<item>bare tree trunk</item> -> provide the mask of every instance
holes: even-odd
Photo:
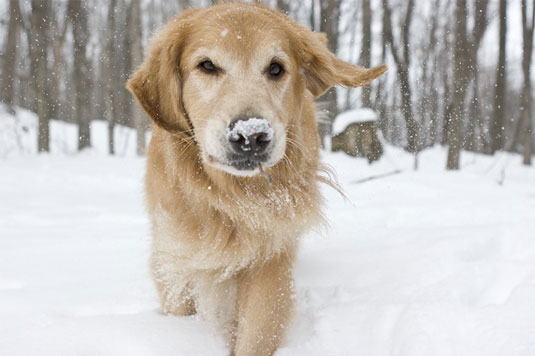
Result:
[[[447,163],[447,169],[452,170],[458,170],[460,167],[460,152],[463,145],[464,136],[462,130],[462,126],[463,122],[466,117],[465,106],[466,95],[470,81],[477,75],[477,54],[480,43],[487,26],[486,17],[488,1],[484,0],[476,0],[476,7],[474,13],[474,25],[472,30],[470,40],[468,37],[467,20],[468,14],[466,0],[457,0],[455,14],[455,37],[454,60],[454,75],[453,114],[449,123],[448,142],[449,145]]]
[[[19,32],[19,27],[21,23],[21,14],[19,0],[10,0],[9,11],[9,21],[7,35],[7,39],[3,53],[3,63],[0,75],[0,100],[7,104],[10,109],[14,102],[14,80],[16,76],[16,69],[15,65],[17,57],[18,40]]]
[[[429,108],[430,115],[429,122],[429,128],[428,143],[432,146],[437,143],[438,131],[438,122],[439,102],[438,79],[439,75],[437,73],[437,64],[435,61],[434,67],[434,71],[431,78],[431,90]]]
[[[484,143],[483,132],[479,129],[483,126],[481,114],[481,106],[479,96],[479,78],[477,72],[473,75],[472,92],[472,102],[469,108],[468,125],[467,132],[469,135],[469,139],[464,142],[464,146],[468,151],[479,152],[484,152]]]
[[[317,6],[316,1],[318,0],[311,0],[310,19],[310,29],[311,27],[312,31],[316,31],[317,30],[316,17],[316,8]]]
[[[385,34],[387,41],[390,46],[391,52],[397,67],[397,76],[400,83],[400,87],[402,103],[402,110],[405,120],[407,132],[407,143],[406,150],[411,153],[415,154],[415,168],[417,168],[417,163],[416,156],[421,148],[420,135],[420,125],[414,118],[412,98],[412,91],[409,77],[410,55],[409,49],[410,47],[409,38],[410,28],[414,6],[414,0],[409,0],[408,3],[401,35],[402,50],[398,51],[392,30],[392,20],[391,11],[387,1],[383,1],[385,22],[386,26],[385,30]]]
[[[132,0],[129,26],[130,38],[132,41],[132,56],[133,66],[136,67],[141,64],[143,55],[143,50],[141,41],[142,37],[142,28],[141,17],[140,0]],[[136,144],[136,151],[138,155],[144,155],[146,146],[145,137],[145,131],[146,121],[144,112],[138,104],[132,101],[133,106],[132,110],[137,137]]]
[[[88,93],[90,71],[86,56],[86,49],[89,37],[87,23],[87,13],[85,8],[80,1],[69,1],[68,6],[68,14],[72,26],[74,43],[74,63],[73,78],[75,90],[75,115],[78,125],[78,136],[79,140],[78,145],[79,150],[90,147],[91,143],[90,130],[90,118],[87,111],[89,104],[87,93]]]
[[[339,25],[341,0],[332,0],[330,1],[324,1],[320,2],[320,8],[321,12],[320,19],[320,31],[325,33],[327,36],[329,49],[334,53],[337,53],[338,45]],[[337,102],[337,95],[336,88],[330,88],[319,100],[320,102],[324,102],[326,105],[325,109],[332,124],[332,122],[338,113]],[[331,124],[328,125],[322,124],[319,129],[322,147],[325,147],[324,140],[331,136]]]
[[[442,116],[441,122],[439,127],[440,133],[440,144],[446,146],[448,142],[449,125],[452,120],[453,110],[453,104],[452,93],[453,81],[450,73],[453,73],[453,66],[454,62],[451,54],[455,45],[455,39],[445,35],[443,52],[439,59],[440,76],[443,87]],[[447,21],[445,29],[445,33],[449,34],[454,33],[454,29],[455,21]],[[446,7],[443,12],[450,14],[453,0],[448,0]]]
[[[286,14],[289,14],[290,10],[290,6],[288,1],[286,0],[276,0],[276,5],[277,9]]]
[[[370,4],[370,0],[362,0],[362,49],[360,58],[359,63],[362,67],[367,68],[371,67],[371,42],[372,40],[371,33],[372,13]],[[362,106],[367,108],[371,107],[371,86],[363,86],[362,89],[362,97],[361,102]]]
[[[531,70],[531,62],[532,56],[535,19],[535,1],[531,3],[532,15],[530,20],[528,14],[527,0],[522,0],[521,4],[522,12],[523,46],[523,59],[522,63],[524,80],[523,94],[522,95],[523,118],[525,130],[524,135],[523,165],[531,165],[532,148],[533,142],[532,133],[533,129],[532,124],[532,99],[531,80],[530,76]]]
[[[474,25],[470,34],[469,45],[469,67],[471,70],[471,79],[473,83],[473,94],[470,115],[465,119],[468,123],[467,135],[469,135],[469,139],[464,144],[469,150],[473,150],[479,152],[483,150],[484,141],[482,135],[482,133],[478,134],[479,128],[483,126],[483,121],[479,95],[479,71],[478,52],[482,38],[487,28],[487,16],[488,0],[475,0],[475,10],[473,16]]]
[[[49,116],[54,119],[58,119],[58,109],[60,105],[60,88],[62,76],[62,70],[64,62],[63,59],[63,47],[65,42],[69,19],[63,19],[59,36],[55,40],[53,46],[53,54],[54,58],[53,67],[53,76],[50,91],[51,103]],[[59,27],[59,16],[56,16],[55,23],[55,31],[58,31]]]
[[[424,48],[427,60],[423,62],[421,67],[422,75],[420,80],[420,84],[416,86],[415,90],[420,92],[418,96],[418,102],[416,114],[421,117],[417,120],[420,124],[420,142],[419,144],[422,149],[430,144],[434,143],[434,138],[437,134],[431,129],[436,121],[437,109],[431,110],[430,106],[436,98],[436,89],[434,85],[436,81],[437,61],[435,50],[439,41],[437,41],[437,32],[439,20],[439,0],[434,0],[433,6],[436,10],[428,21],[430,25],[429,32],[429,36]]]
[[[461,128],[462,120],[465,116],[465,110],[464,106],[469,77],[468,62],[468,57],[467,20],[467,9],[466,0],[457,0],[455,14],[455,37],[454,60],[454,82],[453,107],[452,114],[448,129],[448,143],[449,145],[447,163],[447,169],[452,170],[458,170],[460,167],[460,152],[462,145],[462,135]]]
[[[29,32],[30,43],[31,71],[33,91],[35,100],[34,105],[34,109],[39,118],[38,147],[38,152],[48,152],[50,148],[49,138],[50,134],[49,121],[48,98],[49,80],[47,67],[48,61],[49,28],[50,20],[49,0],[32,0],[31,29]]]
[[[115,84],[114,79],[116,76],[114,65],[116,38],[116,31],[115,14],[117,2],[116,0],[110,0],[108,4],[107,21],[106,25],[107,31],[105,48],[103,52],[103,63],[104,87],[106,102],[106,109],[108,125],[108,150],[110,155],[115,155],[114,134],[114,130],[117,119],[117,114],[116,110],[117,106],[117,94],[114,89]]]
[[[387,115],[387,109],[388,91],[385,90],[385,80],[379,80],[374,104],[374,110],[379,111],[379,125],[383,134],[385,138],[388,142],[392,143],[392,133],[394,125],[390,124],[390,115]],[[385,16],[382,16],[382,20],[381,22],[382,26],[381,47],[381,63],[386,63],[386,57],[387,51],[386,46],[388,42],[385,29],[389,25],[387,25]]]
[[[346,27],[342,30],[344,34],[345,33],[349,33],[349,41],[347,45],[347,49],[350,54],[354,53],[356,47],[358,31],[357,30],[358,21],[353,21],[348,23]],[[354,107],[354,103],[351,98],[352,98],[352,94],[355,88],[345,88],[345,95],[344,101],[342,106],[339,105],[339,110],[344,111],[349,110]],[[357,19],[359,15],[360,8],[357,6],[355,6],[351,15],[348,15],[352,18]],[[350,57],[348,61],[353,61]]]
[[[119,49],[115,55],[115,59],[122,58],[113,65],[120,70],[117,71],[119,75],[117,79],[112,82],[115,83],[114,92],[118,94],[118,98],[117,103],[118,107],[117,111],[120,125],[130,125],[136,128],[135,115],[132,110],[135,107],[133,98],[127,90],[124,84],[134,71],[133,60],[133,51],[132,51],[134,39],[132,37],[132,32],[129,27],[137,20],[132,19],[133,12],[131,6],[133,5],[133,1],[127,2],[123,0],[118,2],[120,10],[126,14],[116,22],[116,32],[121,39],[119,43]],[[127,142],[125,139],[122,153],[126,152]],[[116,146],[116,152],[118,151]]]
[[[499,54],[496,81],[491,131],[491,153],[504,149],[505,141],[505,133],[504,129],[505,123],[504,116],[506,111],[505,109],[506,103],[505,99],[507,82],[506,79],[506,54],[507,10],[507,1],[500,1],[500,6],[499,15],[500,19],[499,42]]]

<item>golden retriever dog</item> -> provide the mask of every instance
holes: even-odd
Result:
[[[364,69],[338,59],[326,48],[326,35],[312,32],[281,13],[259,4],[227,3],[205,9],[190,9],[171,20],[154,38],[147,59],[126,84],[154,123],[148,154],[146,178],[146,195],[152,226],[153,241],[151,265],[163,312],[181,316],[197,313],[214,321],[217,328],[227,336],[231,355],[243,356],[272,355],[280,344],[291,319],[294,301],[292,272],[299,238],[321,220],[321,199],[318,187],[319,145],[314,100],[335,85],[354,87],[365,85],[386,71],[386,66]]]

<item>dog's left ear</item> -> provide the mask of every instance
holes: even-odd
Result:
[[[309,31],[301,37],[300,45],[297,47],[298,55],[302,60],[301,66],[302,70],[308,90],[317,98],[323,94],[330,88],[335,85],[341,85],[347,87],[357,87],[367,85],[382,74],[387,70],[387,66],[383,65],[367,69],[352,64],[339,59],[327,48],[327,37],[322,33],[313,33]]]

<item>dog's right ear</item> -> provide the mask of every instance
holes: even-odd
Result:
[[[153,41],[148,56],[135,73],[131,76],[126,85],[128,90],[133,94],[144,110],[158,126],[168,131],[188,130],[189,126],[183,107],[181,91],[182,87],[180,69],[180,58],[191,27],[188,20],[197,13],[198,9],[192,9],[184,12],[172,20],[161,30]]]

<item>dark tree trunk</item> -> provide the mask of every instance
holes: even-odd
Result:
[[[33,92],[34,96],[34,110],[37,114],[39,118],[38,147],[38,152],[48,152],[50,148],[49,108],[48,103],[49,98],[48,93],[49,86],[48,55],[49,33],[50,15],[49,0],[32,0],[31,29],[29,33],[30,43],[31,71]]]
[[[533,48],[533,43],[535,19],[535,2],[532,2],[531,7],[532,10],[531,19],[528,14],[527,0],[522,0],[521,4],[522,12],[523,44],[523,59],[522,64],[523,70],[524,84],[522,98],[522,105],[523,109],[522,116],[525,130],[523,143],[524,147],[523,154],[523,165],[531,165],[532,148],[533,142],[532,133],[533,129],[532,124],[532,97],[531,80],[530,76],[531,72],[531,64]]]
[[[446,146],[448,142],[449,125],[452,119],[453,107],[452,93],[453,79],[451,74],[453,71],[453,59],[451,55],[454,47],[455,40],[452,35],[444,37],[444,47],[442,52],[438,59],[439,62],[438,67],[443,88],[442,99],[442,115],[439,127],[440,143],[442,146]],[[444,30],[448,34],[454,33],[454,21],[448,21]],[[444,13],[450,13],[450,8],[452,5],[452,0],[448,0]]]
[[[7,39],[5,44],[5,48],[3,52],[3,63],[0,75],[0,100],[7,104],[10,108],[14,103],[14,80],[16,76],[16,67],[15,65],[17,57],[18,40],[19,32],[19,27],[21,23],[21,14],[19,0],[10,0],[9,11],[9,21],[7,35]]]
[[[446,167],[450,170],[458,170],[460,167],[460,154],[464,141],[464,136],[462,130],[462,125],[466,117],[465,105],[466,95],[470,82],[477,75],[478,67],[477,55],[479,46],[487,27],[486,13],[487,14],[488,1],[484,0],[476,0],[476,4],[474,14],[474,25],[472,30],[470,40],[468,37],[467,20],[468,14],[466,0],[457,0],[455,14],[455,27],[454,34],[455,38],[454,59],[454,73],[453,114],[449,123],[448,140],[449,145],[447,163]],[[473,100],[479,100],[476,96]]]
[[[437,143],[438,131],[438,122],[439,102],[438,81],[438,75],[436,70],[432,73],[431,86],[431,90],[429,108],[430,113],[429,124],[429,134],[428,141],[431,146]],[[435,69],[437,67],[435,62]]]
[[[320,31],[325,33],[327,36],[329,49],[336,54],[338,49],[339,22],[340,12],[341,0],[332,0],[330,1],[324,1],[320,2],[320,8],[321,12],[320,19]],[[325,109],[328,117],[331,124],[322,124],[319,128],[322,146],[325,147],[325,139],[329,139],[331,132],[331,128],[332,122],[338,113],[337,102],[337,95],[336,88],[332,88],[319,98],[319,101],[325,103]]]
[[[288,0],[277,0],[276,3],[276,7],[282,12],[286,14],[289,14],[290,10],[290,6]]]
[[[391,52],[397,67],[397,75],[400,85],[402,105],[401,106],[405,121],[407,132],[407,143],[406,150],[416,155],[421,150],[420,133],[420,126],[414,117],[412,99],[412,92],[409,75],[410,57],[409,44],[410,25],[412,20],[412,16],[414,8],[414,0],[409,0],[408,3],[401,35],[402,51],[397,49],[392,30],[392,20],[391,11],[387,1],[384,1],[385,33],[387,41],[390,46]],[[415,167],[417,166],[415,158]]]
[[[479,78],[477,73],[474,73],[473,77],[472,94],[472,101],[470,107],[468,119],[468,127],[467,131],[470,135],[468,140],[466,140],[464,147],[466,150],[476,152],[484,152],[484,138],[483,132],[479,129],[483,126],[481,106],[479,98]]]
[[[362,67],[367,68],[371,67],[371,42],[372,40],[371,33],[372,13],[370,4],[370,0],[362,0],[362,49],[360,58],[359,63]],[[364,86],[362,89],[362,97],[361,102],[362,106],[367,108],[371,107],[371,86]]]
[[[487,16],[488,0],[475,0],[474,23],[469,42],[469,67],[471,70],[471,78],[473,85],[473,94],[470,115],[464,120],[468,122],[468,128],[469,140],[466,141],[464,146],[473,151],[482,152],[485,144],[483,134],[479,130],[483,125],[483,121],[479,93],[479,70],[478,51],[484,34],[487,28]]]
[[[448,127],[448,141],[449,147],[448,151],[447,166],[447,170],[458,170],[460,167],[460,152],[462,145],[462,134],[461,130],[462,120],[465,116],[465,103],[466,91],[469,79],[468,59],[469,53],[467,34],[467,9],[466,0],[457,0],[455,14],[455,37],[454,60],[454,77],[453,108],[452,113]]]
[[[130,11],[129,32],[129,36],[132,43],[131,49],[132,55],[132,60],[134,68],[141,64],[143,55],[143,50],[141,41],[142,39],[142,28],[141,17],[140,0],[132,0]],[[134,125],[136,129],[136,151],[138,155],[144,155],[146,146],[145,137],[146,116],[138,103],[132,101],[133,106],[132,111],[134,121]]]
[[[63,48],[65,41],[69,20],[64,19],[60,30],[59,19],[55,18],[56,21],[54,29],[56,31],[60,31],[59,37],[55,38],[53,45],[53,55],[54,59],[53,64],[53,76],[51,84],[50,93],[51,103],[49,117],[55,119],[60,119],[58,118],[60,103],[60,89],[62,77],[62,72],[64,63],[63,56]]]
[[[378,84],[377,89],[374,105],[374,109],[379,112],[379,125],[384,136],[388,142],[392,143],[392,136],[393,126],[390,121],[390,115],[387,115],[387,107],[386,102],[388,99],[388,93],[385,89],[385,85],[384,80],[380,80]],[[381,22],[382,26],[381,45],[381,62],[386,63],[387,48],[386,47],[388,41],[385,30],[388,25],[387,25],[385,16],[382,16],[382,20]]]
[[[504,119],[506,102],[505,98],[506,94],[506,87],[507,83],[506,78],[506,43],[507,21],[506,15],[507,13],[507,1],[500,1],[500,6],[499,15],[500,19],[499,42],[499,49],[498,64],[496,76],[493,113],[492,118],[491,135],[491,153],[504,149],[505,141],[505,133],[504,129],[505,123]]]
[[[72,26],[74,45],[74,62],[73,79],[75,91],[75,115],[78,126],[78,149],[81,150],[91,146],[90,127],[90,118],[87,110],[89,103],[88,99],[90,71],[86,56],[86,49],[89,37],[88,33],[87,14],[86,10],[81,1],[69,1],[68,6],[68,10],[69,18]]]
[[[404,115],[407,128],[407,151],[411,153],[416,153],[420,150],[419,139],[419,126],[414,117],[412,107],[412,93],[410,85],[408,69],[402,68],[398,70],[398,77],[400,82],[402,105],[402,111]]]
[[[423,61],[421,68],[422,74],[420,81],[420,85],[415,86],[415,90],[419,91],[417,113],[420,117],[417,121],[420,125],[420,140],[419,144],[422,149],[427,146],[434,143],[434,139],[436,135],[436,108],[432,109],[431,107],[436,100],[436,87],[437,61],[435,52],[438,42],[436,33],[438,28],[439,19],[439,0],[435,0],[433,6],[436,10],[429,21],[430,26],[429,31],[429,38],[426,44],[426,54],[427,60]]]
[[[117,94],[115,90],[116,83],[114,83],[117,75],[117,71],[114,65],[116,55],[115,50],[117,33],[116,32],[116,26],[115,15],[117,0],[110,0],[108,3],[108,7],[106,27],[106,44],[103,53],[103,59],[104,87],[107,119],[108,123],[108,150],[110,155],[115,155],[114,134],[114,130],[117,119]]]
[[[310,21],[310,29],[311,27],[312,31],[316,31],[317,30],[316,19],[316,6],[317,8],[316,1],[318,0],[311,0],[311,5],[309,21]]]

